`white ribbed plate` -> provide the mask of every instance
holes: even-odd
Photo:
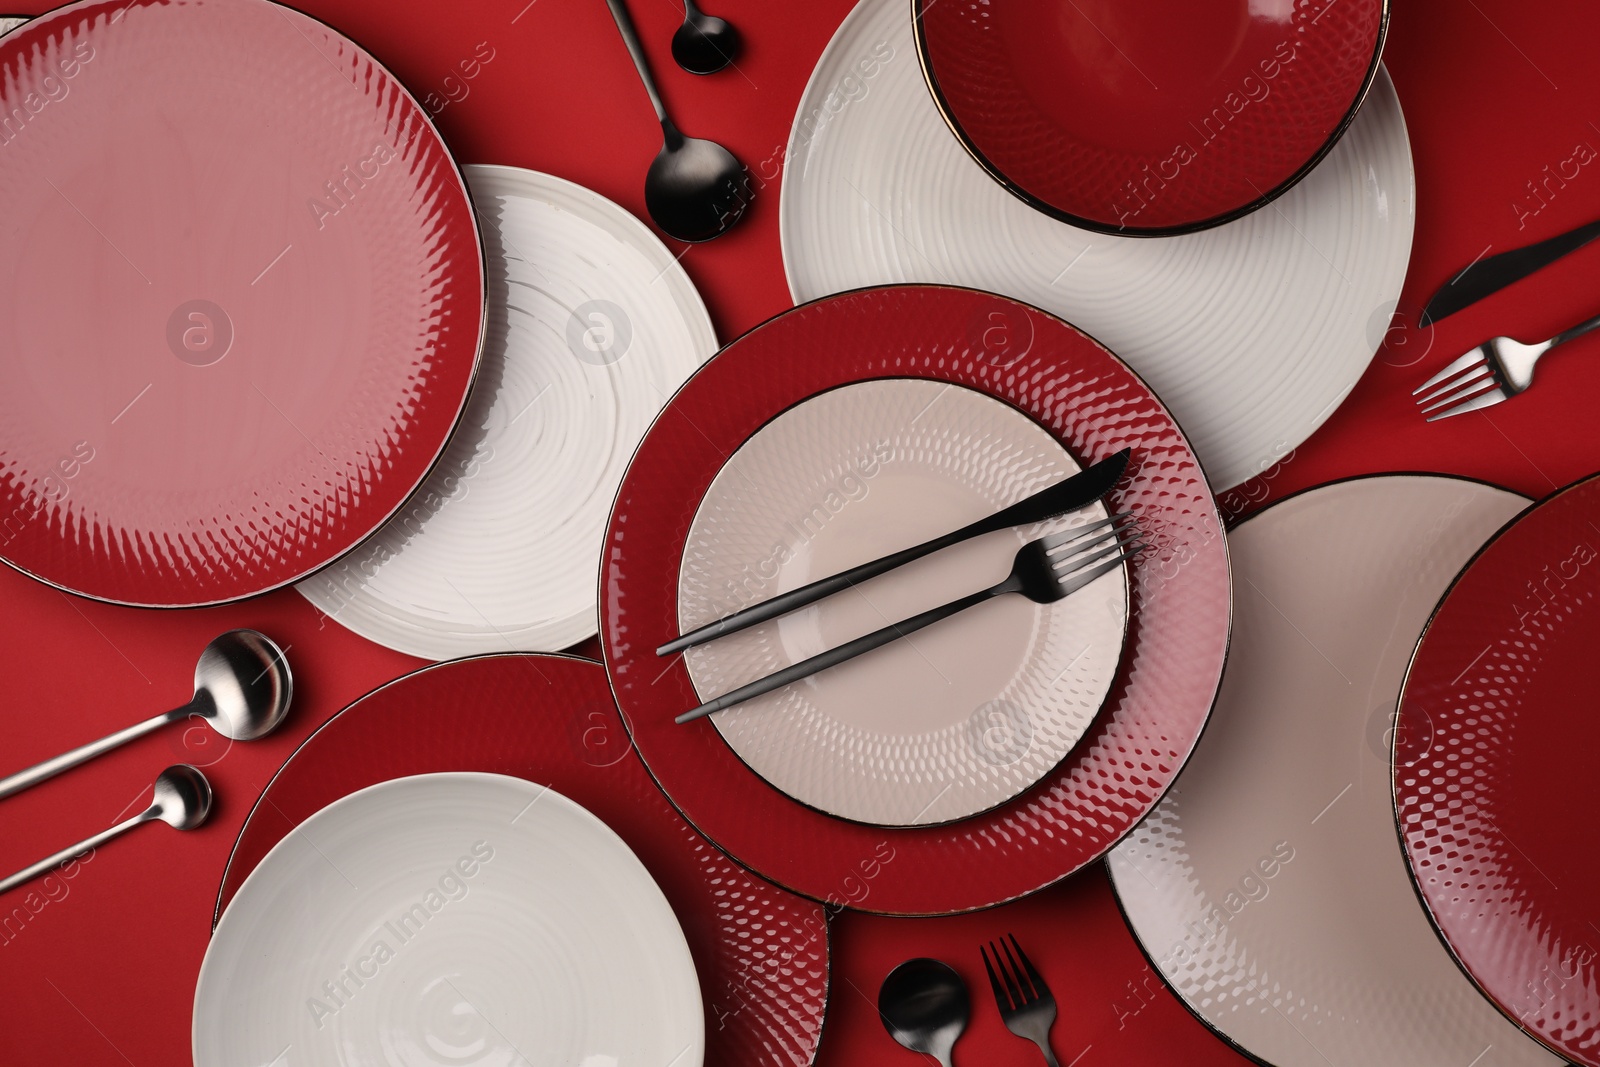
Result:
[[[700,1067],[704,1049],[704,1019],[695,968],[677,920],[655,882],[620,838],[585,809],[544,786],[501,775],[451,772],[391,780],[344,797],[312,816],[276,845],[246,880],[220,920],[205,956],[194,1000],[193,1053],[197,1067],[285,1064],[299,1066],[529,1064],[533,1067]]]
[[[1004,803],[1044,777],[1082,737],[1108,693],[1120,661],[1128,604],[1125,570],[1119,569],[1055,605],[1040,606],[1017,594],[1001,596],[837,667],[711,716],[724,739],[763,779],[806,805],[852,820],[885,825],[935,824],[969,816]],[[758,601],[969,524],[1079,471],[1059,442],[1021,412],[973,390],[930,380],[887,379],[849,385],[820,394],[780,414],[736,451],[709,486],[686,539],[679,588],[679,621],[685,632]],[[1100,502],[1047,523],[992,533],[920,560],[787,616],[689,650],[685,660],[696,689],[705,700],[874,630],[1005,579],[1018,548],[1038,536],[1107,517]]]
[[[1394,713],[1413,647],[1445,589],[1482,543],[1526,504],[1525,498],[1481,483],[1439,476],[1397,475],[1352,479],[1290,497],[1242,523],[1227,535],[1237,592],[1229,663],[1209,725],[1169,794],[1107,859],[1113,883],[1130,925],[1159,972],[1200,1019],[1265,1063],[1283,1067],[1500,1067],[1555,1064],[1555,1059],[1503,1017],[1459,970],[1431,926],[1408,876],[1395,825],[1389,768]]]
[[[429,480],[385,528],[350,555],[297,587],[314,605],[360,635],[400,651],[435,659],[505,651],[559,651],[597,633],[597,570],[606,517],[627,462],[651,420],[674,391],[717,347],[709,316],[686,274],[646,226],[613,202],[566,180],[518,168],[474,165],[464,169],[480,220],[489,266],[489,319],[479,376],[454,440]]]
[[[1023,300],[1067,319],[1114,351],[1147,380],[1184,428],[1214,487],[1220,491],[1267,469],[1309,436],[1347,395],[1371,360],[1398,300],[1410,254],[1414,217],[1414,175],[1404,120],[1388,73],[1380,72],[1358,117],[1331,154],[1295,188],[1263,209],[1225,226],[1176,238],[1129,238],[1089,233],[1035,212],[992,180],[966,153],[940,117],[919,68],[907,0],[861,0],[826,49],[802,98],[787,151],[781,198],[782,244],[790,287],[797,302],[867,285],[912,282],[967,285]]]

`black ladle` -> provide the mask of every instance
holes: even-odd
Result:
[[[970,998],[966,985],[957,972],[943,961],[927,958],[913,958],[899,965],[886,977],[880,989],[878,1007],[881,1020],[892,1037],[906,1048],[935,1057],[945,1067],[952,1067],[952,1048],[964,1031],[970,1018]]]
[[[679,66],[690,73],[705,75],[722,70],[736,58],[743,42],[735,27],[722,18],[705,14],[693,0],[684,0],[685,19],[672,38],[672,53]]]
[[[684,136],[670,119],[651,75],[641,43],[622,0],[606,0],[649,96],[664,133],[664,144],[645,176],[645,201],[650,216],[667,235],[684,242],[703,242],[722,235],[741,219],[749,203],[743,168],[728,150],[713,142]]]

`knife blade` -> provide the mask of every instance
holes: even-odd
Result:
[[[1072,511],[1097,501],[1113,488],[1127,467],[1132,450],[1126,448],[1084,470],[994,514],[955,531],[808,584],[742,610],[669,641],[656,649],[658,656],[665,656],[753,626],[811,603],[951,545],[993,531],[1041,521]]]
[[[1432,296],[1419,317],[1419,326],[1424,328],[1532,274],[1600,237],[1600,219],[1546,240],[1477,260],[1448,281]]]

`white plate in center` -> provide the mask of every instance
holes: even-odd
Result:
[[[1044,777],[1082,737],[1104,701],[1117,672],[1127,623],[1126,573],[1117,570],[1055,605],[1040,606],[1019,595],[1004,595],[841,665],[712,716],[724,739],[757,774],[798,801],[842,818],[883,825],[924,825],[963,818],[1002,804]],[[1049,433],[1018,410],[973,390],[934,381],[886,378],[825,391],[777,416],[736,451],[709,486],[686,539],[679,589],[679,618],[684,632],[756,602],[977,521],[1077,472],[1078,464]],[[698,692],[706,700],[873,630],[994,584],[1007,576],[1018,548],[1036,536],[1107,517],[1098,503],[1048,523],[996,532],[945,550],[766,624],[688,650],[685,661]]]

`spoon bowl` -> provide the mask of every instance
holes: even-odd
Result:
[[[675,139],[669,131],[666,141],[647,172],[645,186],[646,205],[649,213],[666,234],[690,244],[717,238],[739,221],[748,205],[742,166],[730,152],[714,142],[678,135]]]
[[[205,822],[212,808],[213,794],[210,784],[202,772],[190,765],[182,764],[166,768],[156,779],[154,785],[154,798],[151,809],[160,820],[179,830],[191,830]]]
[[[195,695],[191,705],[217,732],[232,740],[255,740],[269,733],[284,721],[292,699],[292,674],[280,648],[266,636],[253,630],[239,629],[222,634],[209,643],[202,652],[195,671]]]
[[[685,0],[685,20],[673,36],[671,48],[674,59],[682,69],[695,74],[710,74],[721,70],[734,61],[740,51],[742,40],[736,28],[724,19],[703,13],[693,0]]]
[[[971,1011],[970,998],[966,985],[958,973],[945,962],[929,958],[914,958],[899,965],[885,977],[879,993],[878,1010],[885,1027],[896,1042],[913,1051],[934,1056],[945,1067],[951,1067],[952,1048],[967,1026]]]

